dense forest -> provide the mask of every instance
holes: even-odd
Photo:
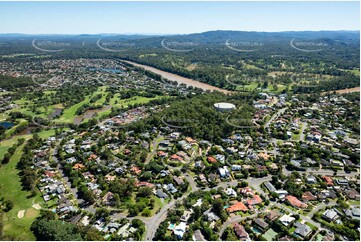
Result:
[[[140,121],[130,125],[129,129],[137,131],[145,131],[146,128],[159,127],[177,128],[185,134],[191,137],[213,141],[221,142],[221,138],[231,134],[234,131],[247,132],[251,132],[255,129],[251,120],[255,110],[251,105],[253,100],[253,95],[236,94],[228,96],[217,92],[213,93],[207,93],[189,98],[172,102],[168,108],[161,112],[153,114],[149,119]],[[236,105],[236,109],[231,112],[224,113],[217,111],[213,104],[218,102],[230,102]],[[245,130],[241,128],[245,126]]]
[[[22,88],[32,86],[34,85],[30,77],[14,77],[10,76],[0,75],[0,88],[10,91],[14,90],[18,88]]]

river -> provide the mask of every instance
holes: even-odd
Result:
[[[191,86],[199,88],[205,90],[215,91],[216,90],[225,93],[225,94],[230,93],[230,91],[223,89],[204,83],[188,78],[180,76],[179,75],[164,71],[146,65],[135,63],[136,62],[122,60],[122,61],[138,67],[140,67],[144,69],[152,72],[162,76],[162,77],[172,81],[176,81],[179,84],[186,84],[187,86]]]

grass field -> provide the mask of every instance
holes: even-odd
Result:
[[[0,141],[0,160],[1,160],[7,151],[12,145],[16,143],[18,139],[23,138],[28,139],[32,136],[30,135],[24,135],[20,136],[15,136],[9,139]]]
[[[9,139],[0,141],[0,160],[1,160],[7,151],[11,146],[17,142],[17,140],[23,138],[27,140],[31,138],[33,136],[29,134],[27,135],[20,135],[14,136]],[[43,139],[46,139],[51,136],[55,135],[55,130],[45,130],[47,131],[42,131],[37,134]],[[63,129],[66,130],[67,128]]]
[[[77,109],[83,105],[90,102],[89,101],[90,97],[88,95],[83,101],[76,104],[68,108],[64,109],[63,113],[59,118],[54,120],[57,123],[72,123],[76,114]]]
[[[21,157],[23,148],[25,144],[24,144],[16,150],[9,163],[0,167],[0,193],[6,200],[10,200],[14,202],[14,206],[12,210],[4,214],[4,221],[3,219],[4,227],[4,234],[18,240],[36,240],[30,229],[30,227],[35,218],[39,215],[39,211],[31,207],[33,204],[38,203],[42,205],[43,200],[39,191],[36,197],[28,198],[26,197],[31,193],[23,190],[22,189],[19,174],[19,170],[16,169],[16,165]],[[2,159],[8,148],[12,146],[20,138],[30,139],[33,135],[22,135],[20,136],[15,136],[10,139],[0,142],[0,159]],[[55,130],[46,130],[38,133],[41,138],[45,139],[55,134]],[[25,210],[25,216],[22,218],[18,218],[17,215],[20,210]]]
[[[136,96],[128,99],[120,99],[118,94],[116,94],[110,101],[110,106],[118,108],[127,107],[130,105],[139,104],[143,104],[149,102],[149,101],[159,99],[163,97],[164,96],[157,96],[153,98],[149,98],[140,96]]]
[[[152,216],[160,209],[163,207],[163,203],[160,198],[156,197],[158,196],[153,196],[151,197],[155,200],[154,207],[151,211]]]
[[[4,235],[9,236],[17,240],[35,240],[34,236],[30,230],[30,226],[39,213],[39,211],[32,208],[33,202],[38,203],[42,201],[41,197],[39,192],[36,197],[30,198],[26,198],[31,192],[23,191],[21,186],[20,179],[16,165],[21,157],[23,148],[25,144],[18,148],[12,157],[8,164],[4,165],[0,168],[0,173],[1,195],[5,197],[5,199],[13,201],[14,205],[13,209],[8,212],[4,214],[4,230],[3,228]],[[25,216],[22,218],[18,218],[17,215],[20,210],[25,210]]]
[[[5,138],[10,138],[14,133],[17,128],[20,127],[24,126],[28,124],[28,121],[24,119],[20,119],[22,120],[18,120],[20,121],[19,124],[16,125],[6,131],[6,135]]]
[[[107,92],[104,90],[106,90],[106,86],[101,86],[103,87],[99,87],[97,91],[97,92],[94,93],[93,96],[100,94],[102,94],[102,98],[98,99],[94,104],[95,105],[103,105],[106,99]]]
[[[128,99],[120,99],[119,94],[115,94],[113,98],[109,101],[110,106],[117,108],[125,108],[129,106],[130,105],[139,104],[143,104],[147,103],[152,100],[161,99],[159,98],[164,98],[164,96],[157,96],[153,98],[149,98],[140,96],[136,96]],[[99,117],[104,116],[110,114],[111,110],[110,109],[102,112],[100,112],[98,113]]]

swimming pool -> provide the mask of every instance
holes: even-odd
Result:
[[[262,231],[254,227],[250,228],[253,229],[251,230],[257,234],[262,234]]]

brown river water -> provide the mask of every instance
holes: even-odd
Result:
[[[204,90],[208,90],[212,91],[216,90],[225,93],[225,94],[230,93],[230,91],[223,89],[204,83],[188,78],[180,76],[179,75],[164,71],[146,65],[140,64],[134,62],[122,60],[125,62],[133,65],[139,67],[144,68],[144,69],[152,72],[162,76],[162,77],[172,81],[176,81],[179,84],[186,84],[187,86],[191,86],[199,88]]]

